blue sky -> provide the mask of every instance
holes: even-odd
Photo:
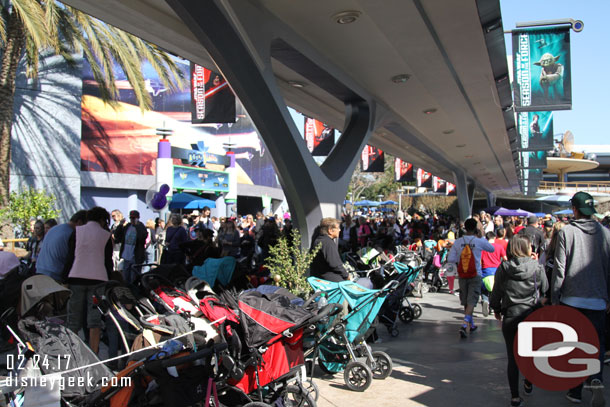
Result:
[[[610,144],[610,140],[607,121],[610,115],[610,0],[587,0],[583,1],[573,0],[501,0],[502,19],[505,31],[514,29],[517,22],[566,18],[571,18],[584,21],[584,30],[579,33],[571,32],[572,92],[572,111],[554,111],[554,133],[558,134],[570,130],[574,134],[575,144]],[[506,35],[507,53],[512,52],[510,35]]]

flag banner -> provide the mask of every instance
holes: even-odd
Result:
[[[313,156],[328,156],[334,145],[335,139],[335,130],[327,126],[323,123],[313,118],[305,118],[305,129],[304,134],[308,149]]]
[[[409,163],[398,158],[395,158],[394,173],[395,171],[395,182],[414,182],[414,173],[413,164]]]
[[[224,77],[218,73],[191,62],[190,64],[191,82],[191,124],[212,123],[236,123],[236,103],[235,96]]]
[[[528,169],[543,169],[547,167],[547,155],[546,151],[525,151],[521,152],[520,151],[521,168]]]
[[[521,141],[521,145],[520,149],[523,151],[552,150],[554,146],[553,135],[553,114],[549,111],[543,112],[520,112],[517,114],[518,120],[518,127]]]
[[[514,77],[513,84],[515,111],[565,110],[571,109],[572,101],[570,53],[570,27],[559,27],[561,28],[527,29],[512,30],[512,34]]]
[[[368,145],[362,150],[361,161],[361,167],[363,172],[384,172],[384,155],[383,151],[373,146]]]
[[[424,169],[418,168],[417,173],[417,186],[419,187],[432,188],[432,174],[423,170]]]
[[[456,185],[451,183],[447,182],[446,187],[446,195],[449,196],[454,196],[457,194],[456,189]]]
[[[433,191],[435,192],[444,193],[446,192],[447,182],[444,180],[436,176],[433,176]]]

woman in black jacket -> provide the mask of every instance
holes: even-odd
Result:
[[[514,342],[518,326],[538,305],[545,303],[544,294],[548,289],[548,281],[543,266],[538,263],[537,256],[531,252],[531,244],[527,236],[517,234],[512,237],[509,244],[508,261],[503,262],[496,271],[494,285],[490,300],[490,307],[494,312],[495,318],[502,321],[502,330],[506,345],[508,360],[507,372],[511,394],[511,406],[518,407],[523,405],[522,400],[519,395],[519,370],[516,363],[513,351]],[[532,391],[532,384],[525,378],[524,385],[524,392],[529,395]]]

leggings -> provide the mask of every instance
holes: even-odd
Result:
[[[515,339],[517,332],[518,325],[526,316],[526,314],[522,314],[514,317],[505,317],[502,322],[502,332],[505,340],[508,358],[507,371],[508,380],[512,398],[519,398],[519,370],[514,355],[513,348]]]

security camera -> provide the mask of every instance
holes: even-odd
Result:
[[[584,22],[580,20],[575,20],[571,23],[571,27],[574,32],[581,32],[584,28]]]

